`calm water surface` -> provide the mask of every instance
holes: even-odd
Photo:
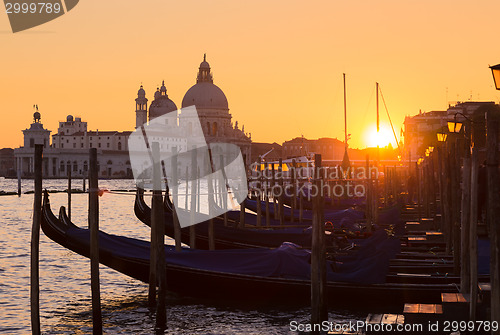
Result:
[[[40,297],[42,334],[92,334],[89,268],[91,263],[87,259],[68,250],[51,241],[41,231],[40,242]],[[30,247],[33,199],[32,193],[20,196],[0,196],[0,334],[31,334],[29,297],[30,287]],[[270,309],[254,309],[242,303],[229,306],[221,306],[211,302],[201,303],[193,299],[171,295],[168,300],[168,325],[167,334],[295,334],[288,329],[291,320],[306,323],[311,316],[308,308],[283,307]],[[101,296],[105,334],[154,334],[154,315],[147,309],[147,285],[101,265]],[[133,210],[134,194],[111,194],[100,197],[100,229],[109,233],[148,240],[151,231],[135,217]],[[87,194],[72,194],[72,221],[82,227],[87,226]],[[99,187],[111,190],[133,189],[135,185],[132,180],[99,181]],[[342,311],[330,311],[329,320],[340,323],[364,319],[364,315],[357,315]],[[53,211],[57,213],[60,206],[67,206],[67,193],[53,193],[50,197]],[[43,187],[52,190],[64,190],[67,186],[67,180],[46,180]],[[17,181],[0,178],[0,191],[17,191]],[[26,180],[22,182],[23,192],[33,189],[33,180]],[[82,180],[73,180],[73,188],[82,188]]]

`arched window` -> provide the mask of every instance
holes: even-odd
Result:
[[[73,164],[73,172],[79,171],[78,170],[78,166],[76,161],[74,161]]]
[[[211,131],[210,122],[207,122],[207,125],[208,133],[206,134],[211,135]]]
[[[121,142],[118,142],[118,150],[122,150],[122,146]]]
[[[212,133],[214,136],[218,136],[217,135],[218,126],[216,122],[214,122],[212,126]]]
[[[60,163],[60,172],[64,172],[65,168],[65,163],[66,162],[62,161]]]
[[[108,160],[107,163],[108,165],[112,165],[113,164],[111,160]]]
[[[88,165],[87,161],[84,161],[83,165],[83,169],[86,173],[88,170]]]

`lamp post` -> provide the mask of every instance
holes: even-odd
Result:
[[[491,294],[491,320],[500,320],[500,270],[499,265],[500,257],[499,253],[500,247],[500,226],[497,221],[500,214],[500,197],[499,195],[500,191],[499,186],[500,180],[498,164],[499,160],[498,147],[498,129],[500,122],[498,115],[498,111],[493,110],[489,110],[486,115],[487,127],[487,179],[488,187],[487,220],[490,230],[490,272]],[[491,68],[496,90],[500,90],[500,64],[489,67]],[[500,334],[498,330],[493,333]]]

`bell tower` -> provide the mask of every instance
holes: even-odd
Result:
[[[148,100],[145,96],[145,90],[144,90],[142,85],[141,85],[139,90],[138,91],[138,97],[135,99],[136,103],[136,128],[142,126],[143,124],[147,123],[147,104]]]

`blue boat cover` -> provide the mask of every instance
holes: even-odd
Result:
[[[285,242],[277,249],[259,249],[217,250],[213,251],[185,249],[181,252],[176,252],[174,247],[165,246],[166,263],[175,265],[198,269],[228,273],[250,275],[264,277],[299,279],[310,280],[310,260],[311,254],[309,250],[301,249],[292,243]],[[365,240],[358,252],[351,256],[336,262],[327,261],[327,281],[336,281],[369,284],[385,282],[385,277],[389,268],[389,261],[399,250],[399,240],[387,237],[385,231],[381,230]],[[101,252],[109,253],[116,257],[126,257],[148,262],[150,254],[150,242],[100,232],[99,241]],[[69,239],[74,239],[81,243],[89,243],[89,233],[87,229],[69,228],[67,232]]]

